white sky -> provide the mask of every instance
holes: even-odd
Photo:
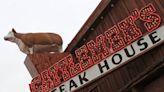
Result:
[[[24,32],[22,33],[31,32],[54,32],[59,34],[63,37],[64,43],[64,49],[66,48],[67,44],[71,43],[70,42],[81,27],[85,22],[96,7],[101,0],[0,0],[0,92],[30,92],[28,84],[30,83],[32,78],[31,77],[29,73],[24,64],[24,60],[26,56],[26,55],[19,51],[17,45],[9,42],[4,41],[3,38],[12,28],[15,28],[17,32]]]

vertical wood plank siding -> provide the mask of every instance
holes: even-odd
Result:
[[[77,92],[118,92],[119,90],[120,89],[127,84],[132,80],[139,74],[143,72],[145,69],[154,64],[163,58],[164,58],[164,46],[163,44],[153,49],[141,56],[131,61],[127,64],[114,71],[107,75],[93,82],[78,90]],[[157,13],[161,16],[162,21],[161,25],[163,25],[164,23],[164,0],[115,0],[114,7],[111,7],[112,2],[106,7],[102,13],[92,25],[81,40],[77,43],[82,43],[76,45],[75,48],[77,48],[81,47],[82,45],[87,43],[88,41],[93,40],[95,41],[95,37],[99,35],[100,34],[102,34],[108,29],[114,25],[130,15],[133,9],[134,10],[136,8],[140,9],[145,6],[149,3],[152,3],[155,7],[157,9]],[[145,33],[146,32],[142,21],[136,21],[136,25],[140,28],[143,33]],[[73,53],[75,49],[72,51]]]

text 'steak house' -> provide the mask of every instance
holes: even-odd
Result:
[[[95,10],[71,42],[66,49],[64,53],[57,53],[53,54],[43,53],[28,55],[25,61],[25,64],[33,78],[30,84],[30,88],[31,92],[68,92],[72,91],[77,92],[164,92],[164,26],[164,0],[102,0]]]

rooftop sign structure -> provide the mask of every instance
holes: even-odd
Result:
[[[31,82],[30,86],[31,92],[67,92],[74,91],[88,83],[89,83],[94,80],[105,74],[110,72],[120,66],[124,64],[138,56],[158,45],[162,43],[163,43],[164,39],[164,31],[163,33],[164,27],[163,26],[159,28],[161,22],[161,18],[160,17],[156,12],[156,10],[153,4],[148,4],[148,5],[140,9],[136,9],[126,18],[107,30],[102,34],[101,34],[96,37],[96,41],[91,40],[76,50],[75,52],[77,60],[75,60],[71,54],[65,57],[61,60],[44,71],[39,75],[34,78]],[[134,23],[138,20],[140,20],[144,21],[144,26],[147,32],[146,33],[142,33],[141,29]]]

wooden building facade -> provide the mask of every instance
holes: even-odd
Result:
[[[118,29],[125,28],[121,27],[127,25],[122,22],[130,21],[133,19],[135,20],[134,23],[140,30],[142,32],[142,36],[138,38],[139,39],[149,34],[150,30],[152,32],[159,29],[162,34],[164,34],[164,0],[102,0],[95,10],[77,34],[72,41],[68,46],[65,51],[65,53],[61,53],[57,55],[50,54],[44,53],[36,54],[27,56],[26,61],[25,59],[25,64],[33,78],[58,61],[64,57],[71,53],[75,60],[77,60],[76,55],[76,50],[91,41],[95,41],[100,34],[105,35],[106,31],[116,26],[119,26]],[[131,59],[119,65],[108,72],[91,81],[73,91],[78,92],[163,92],[164,90],[164,43],[164,39],[162,38],[160,43],[158,43],[154,46],[147,50],[140,53]],[[147,11],[151,11],[149,13],[156,17],[160,17],[160,20],[152,20],[154,23],[158,22],[158,27],[154,27],[154,29],[150,29],[145,27],[145,22],[152,22],[146,20],[144,16],[146,9],[143,9],[148,7]],[[130,45],[137,40],[137,39],[132,41],[127,45]],[[115,51],[118,52],[123,49],[126,49],[122,48]],[[68,92],[66,91],[60,91],[63,92]],[[55,90],[51,92],[56,92]]]

